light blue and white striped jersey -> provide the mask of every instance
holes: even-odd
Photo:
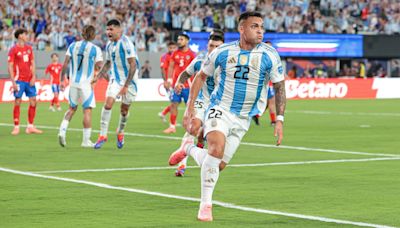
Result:
[[[209,98],[215,87],[216,81],[218,77],[217,78],[217,74],[212,76],[208,76],[206,81],[199,93],[198,98],[203,100],[204,102],[209,103]],[[185,70],[188,74],[192,75],[200,71],[202,65],[205,61],[207,58],[207,53],[201,52],[196,57]]]
[[[137,89],[138,73],[140,68],[135,48],[131,40],[126,36],[122,35],[118,41],[114,42],[109,41],[106,47],[106,60],[111,60],[111,71],[110,80],[114,80],[120,85],[124,85],[127,78],[128,78],[129,69],[129,65],[128,58],[135,58],[136,62],[136,70],[133,78],[131,82],[133,84],[137,93]]]
[[[263,112],[266,106],[266,101],[267,87],[270,80],[274,83],[284,80],[282,64],[279,56],[276,50],[272,47],[266,44],[262,43],[258,45],[252,50],[242,50],[239,46],[239,41],[223,44],[211,53],[202,67],[202,71],[208,75],[214,75],[215,71],[220,71],[220,78],[210,98],[210,107],[217,105],[238,116],[245,117],[253,116]]]
[[[70,86],[78,86],[90,84],[92,78],[93,80],[95,63],[101,61],[103,61],[103,57],[102,52],[100,48],[89,41],[82,40],[84,41],[80,41],[74,42],[69,46],[67,50],[66,55],[70,57],[70,65],[69,69],[70,71],[69,75],[70,79]]]

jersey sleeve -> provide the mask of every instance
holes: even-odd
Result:
[[[8,53],[8,62],[10,63],[14,63],[15,59],[15,52],[14,50],[16,49],[12,48],[11,48]]]
[[[201,66],[201,60],[197,58],[195,58],[188,66],[185,70],[189,75],[192,75],[201,69],[200,68],[199,66]]]
[[[102,52],[100,48],[96,46],[96,55],[95,62],[98,62],[103,61],[103,56]]]
[[[45,72],[45,74],[49,74],[50,72],[50,68],[51,64],[50,64],[46,67]]]
[[[72,50],[74,45],[73,44],[75,43],[72,43],[68,48],[66,54],[66,56],[67,56],[71,57],[72,55],[72,51],[74,50]]]
[[[111,42],[109,41],[106,46],[105,53],[106,53],[105,60],[107,61],[111,61],[110,50],[110,48]]]
[[[272,53],[272,67],[270,72],[270,76],[269,78],[272,83],[276,83],[284,80],[283,68],[281,60],[279,55],[275,49]]]
[[[126,57],[127,59],[132,58],[137,58],[137,56],[134,45],[133,44],[130,40],[126,40],[128,41],[124,42],[124,48],[126,53]]]

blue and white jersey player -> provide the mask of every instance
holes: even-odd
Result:
[[[82,34],[84,40],[72,43],[68,48],[61,75],[61,85],[63,85],[64,76],[68,68],[70,69],[69,76],[70,76],[69,83],[70,87],[69,92],[69,105],[70,107],[65,114],[59,130],[59,142],[61,146],[66,147],[66,133],[69,122],[77,109],[78,102],[81,101],[84,110],[84,118],[83,123],[84,127],[83,132],[83,140],[81,145],[84,147],[93,147],[94,144],[90,141],[91,131],[91,109],[96,107],[94,92],[91,82],[95,75],[95,71],[99,70],[102,64],[103,58],[101,49],[89,41],[94,40],[96,33],[94,26],[88,25],[83,27]]]
[[[210,106],[205,116],[204,133],[207,139],[208,149],[201,149],[189,144],[184,145],[184,150],[172,154],[169,161],[171,165],[177,163],[187,155],[197,156],[201,163],[201,201],[198,216],[199,221],[212,221],[212,195],[220,173],[232,158],[239,146],[241,140],[249,128],[252,116],[264,112],[266,105],[266,92],[268,83],[270,79],[274,85],[276,101],[277,117],[274,133],[278,137],[277,144],[279,145],[283,137],[283,123],[286,100],[283,70],[280,58],[276,50],[272,47],[262,43],[264,32],[262,15],[257,12],[244,12],[239,18],[238,28],[240,35],[240,40],[222,45],[213,51],[196,76],[192,85],[188,104],[184,118],[184,126],[188,128],[188,124],[195,115],[194,102],[198,95],[201,88],[208,76],[214,75],[217,70],[220,74],[218,83],[210,97]]]
[[[121,24],[117,19],[112,19],[107,22],[107,27],[106,32],[109,39],[106,49],[106,62],[99,73],[99,77],[104,77],[110,81],[106,92],[106,101],[101,113],[100,134],[94,148],[99,149],[106,142],[112,107],[117,98],[121,96],[121,105],[119,123],[117,129],[117,146],[120,150],[124,144],[124,131],[128,118],[130,104],[134,101],[137,93],[138,70],[138,58],[135,51],[135,47],[128,37],[122,34]],[[109,79],[107,74],[110,71]]]

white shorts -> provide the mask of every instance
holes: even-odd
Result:
[[[251,118],[245,118],[237,116],[234,114],[221,108],[220,106],[216,105],[208,109],[206,113],[204,125],[204,136],[213,131],[218,131],[224,134],[226,139],[225,146],[224,155],[222,160],[228,164],[232,158],[238,148],[243,137],[248,130],[251,122]]]
[[[79,87],[71,86],[70,85],[69,92],[69,103],[72,108],[78,107],[77,106],[80,101],[81,102],[84,109],[91,108],[95,108],[96,106],[95,97],[94,92],[90,84],[88,85],[83,85]]]
[[[114,80],[110,80],[110,81],[107,88],[106,94],[106,98],[109,97],[113,98],[116,100],[117,100],[121,99],[122,103],[129,105],[130,104],[135,101],[136,95],[136,90],[133,84],[130,84],[126,95],[121,97],[121,96],[118,95],[121,90],[123,87],[124,86],[119,84]]]
[[[196,113],[195,118],[199,119],[204,125],[205,119],[204,121],[205,114],[209,105],[209,102],[207,102],[202,99],[198,99],[200,98],[196,99],[195,104],[194,102],[194,106]]]

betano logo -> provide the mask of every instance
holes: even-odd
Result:
[[[287,80],[286,83],[287,98],[344,98],[347,94],[348,90],[348,86],[344,83],[335,83],[329,82],[325,83],[321,82],[316,83],[314,80],[307,82],[301,82],[297,80]]]

